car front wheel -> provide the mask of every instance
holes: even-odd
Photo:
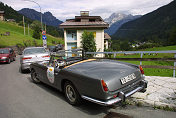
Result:
[[[40,81],[37,77],[37,74],[34,69],[33,71],[32,69],[31,74],[31,80],[35,83],[40,83]]]
[[[78,92],[71,82],[66,82],[64,88],[64,90],[65,96],[69,104],[74,105],[79,105],[81,101],[81,98]]]

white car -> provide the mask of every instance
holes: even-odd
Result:
[[[22,55],[20,59],[20,65],[21,63],[20,69],[22,73],[24,70],[30,69],[30,64],[35,62],[40,63],[44,63],[49,61],[50,59],[50,57],[49,52],[48,52],[42,47],[28,47],[27,49],[26,47],[23,51]]]

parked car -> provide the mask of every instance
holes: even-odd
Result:
[[[121,101],[124,101],[126,98],[139,91],[141,92],[145,92],[147,85],[147,81],[144,80],[145,76],[144,77],[144,72],[141,66],[139,66],[127,63],[112,60],[104,59],[86,59],[79,57],[75,57],[67,58],[56,55],[58,54],[53,54],[50,59],[49,63],[32,63],[30,66],[31,74],[31,78],[34,83],[38,83],[42,82],[47,84],[63,92],[64,92],[66,98],[68,102],[72,105],[77,105],[81,103],[81,98],[104,106],[112,105]]]
[[[21,64],[20,68],[21,72],[30,68],[30,64],[35,62],[40,63],[47,61],[51,60],[50,59],[50,57],[49,52],[48,52],[42,47],[29,47],[24,49],[21,57],[20,58],[20,64]]]
[[[11,48],[0,48],[0,62],[3,63],[9,63],[9,64],[13,61],[15,61],[16,55],[13,49]]]
[[[56,46],[50,46],[49,49],[50,52],[56,52]]]
[[[62,50],[63,49],[63,45],[62,44],[58,44],[57,46],[56,44],[56,51]]]

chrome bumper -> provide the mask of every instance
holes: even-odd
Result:
[[[143,83],[143,85],[138,87],[137,88],[133,90],[128,93],[124,94],[123,92],[119,92],[119,93],[118,97],[117,97],[113,99],[111,99],[107,101],[102,101],[86,96],[82,95],[81,97],[86,100],[99,104],[104,106],[108,106],[112,105],[121,101],[124,101],[125,99],[126,98],[137,92],[138,92],[146,88],[147,88],[147,84],[148,82],[144,80],[142,81]]]

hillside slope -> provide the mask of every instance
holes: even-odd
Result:
[[[24,45],[24,43],[28,43],[29,46],[33,46],[34,44],[32,36],[33,29],[32,31],[30,28],[29,32],[29,36],[28,34],[28,30],[26,27],[26,35],[24,35],[24,32],[23,27],[19,26],[17,26],[19,25],[13,22],[8,22],[0,21],[0,47],[15,46],[16,44],[20,44]],[[60,43],[62,44],[64,43],[63,39],[59,38],[56,38],[49,35],[47,35],[47,44],[49,45],[53,45],[52,42]],[[36,39],[37,45],[42,46],[43,42],[42,44],[42,39],[38,40],[37,41]],[[6,36],[2,34],[5,34],[6,32],[10,32],[10,36]]]
[[[176,5],[176,0],[175,0],[169,4],[158,9],[141,17],[141,18],[131,21],[125,24],[115,33],[113,37],[116,38],[121,38],[131,40],[138,40],[142,41],[153,40],[166,42],[169,37],[170,34],[169,33],[173,30],[171,29],[176,28],[176,9],[175,11]]]

